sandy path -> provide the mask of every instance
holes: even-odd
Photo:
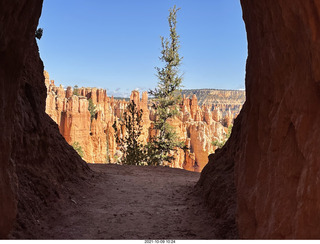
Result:
[[[43,228],[42,236],[52,239],[211,239],[215,238],[213,219],[209,213],[200,196],[194,195],[194,187],[199,178],[200,174],[183,170],[160,167],[145,167],[110,165],[89,165],[94,172],[92,179],[87,185],[76,188],[67,188],[70,195],[68,203],[56,213],[48,213],[47,220],[42,220],[48,223]]]

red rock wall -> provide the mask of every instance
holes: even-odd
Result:
[[[320,141],[320,116],[319,112],[320,102],[320,51],[319,47],[320,41],[319,29],[320,23],[320,2],[311,0],[269,1],[248,1],[242,0],[243,14],[248,34],[248,55],[246,79],[247,101],[244,110],[243,120],[247,123],[242,129],[241,152],[238,157],[236,165],[236,180],[238,200],[238,219],[240,235],[245,238],[320,238],[319,228],[320,224],[319,212],[320,208],[319,167],[320,152],[318,148]]]
[[[211,157],[210,162],[203,171],[199,183],[205,190],[207,198],[213,207],[217,204],[221,195],[213,196],[218,188],[224,193],[225,205],[230,204],[229,200],[235,198],[234,192],[230,190],[235,182],[237,201],[236,207],[231,201],[229,212],[236,212],[239,234],[241,238],[274,238],[278,239],[287,238],[320,238],[319,225],[320,189],[318,185],[320,172],[319,162],[320,154],[318,147],[320,143],[320,115],[318,111],[320,106],[320,51],[319,47],[320,41],[320,2],[311,0],[302,1],[298,0],[276,0],[264,1],[242,0],[243,16],[246,25],[248,41],[248,56],[246,72],[246,94],[247,100],[236,122],[228,147],[224,148],[221,157]],[[227,169],[221,171],[216,168],[222,166],[224,159],[230,157],[229,168],[235,168],[235,181]],[[217,177],[224,177],[229,174],[231,176],[227,184],[216,181]],[[222,211],[220,217],[225,220],[229,215]]]
[[[0,126],[2,130],[0,136],[0,238],[6,237],[14,224],[16,229],[23,229],[27,236],[31,238],[33,233],[28,233],[28,226],[37,225],[36,219],[41,213],[41,209],[51,206],[59,194],[63,182],[69,179],[78,180],[88,169],[85,163],[67,143],[60,134],[57,126],[45,112],[46,91],[43,73],[43,65],[40,59],[35,38],[35,33],[42,6],[42,0],[18,1],[14,0],[0,1],[0,24],[1,28],[0,41],[0,90],[1,94],[0,105]]]
[[[15,171],[15,163],[11,157],[13,149],[13,138],[14,133],[12,124],[15,118],[17,111],[15,110],[20,83],[19,78],[22,74],[24,65],[28,52],[28,48],[34,37],[34,33],[41,10],[42,0],[37,1],[0,1],[0,14],[1,18],[0,23],[1,28],[0,43],[0,126],[1,130],[0,137],[0,204],[0,237],[5,237],[12,227],[17,211],[17,181]],[[24,11],[25,5],[28,5],[28,11]],[[21,24],[22,21],[29,24]]]

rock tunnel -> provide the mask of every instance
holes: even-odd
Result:
[[[222,220],[225,225],[233,226],[241,238],[271,238],[275,239],[308,238],[319,238],[320,210],[319,164],[320,152],[317,147],[320,143],[319,114],[320,96],[320,2],[313,0],[260,0],[241,0],[248,41],[248,56],[246,70],[246,102],[235,124],[230,140],[219,152],[209,157],[209,163],[202,172],[198,185],[211,207]],[[0,75],[1,79],[0,122],[2,130],[0,134],[0,237],[6,237],[13,225],[15,218],[20,214],[32,216],[32,211],[41,211],[43,202],[49,201],[59,193],[59,182],[68,179],[79,180],[85,176],[89,170],[84,162],[65,141],[59,133],[58,128],[45,113],[44,107],[45,97],[45,87],[43,81],[43,65],[40,59],[34,35],[41,12],[42,0],[7,0],[0,2],[0,25],[2,31],[0,35]],[[24,209],[23,213],[18,209]]]

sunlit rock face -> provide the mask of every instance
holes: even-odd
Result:
[[[125,102],[121,101],[115,102],[111,99],[107,97],[105,90],[93,88],[79,89],[79,94],[74,95],[71,87],[69,87],[65,90],[62,88],[64,92],[60,92],[60,87],[55,86],[54,81],[50,81],[47,91],[46,110],[47,114],[59,125],[60,132],[70,145],[79,144],[83,152],[83,157],[87,162],[96,163],[106,163],[108,159],[108,152],[113,155],[116,149],[115,144],[114,131],[112,127],[112,122],[117,113],[120,117],[123,112]],[[97,112],[95,118],[92,118],[88,109],[89,104],[88,99],[91,99],[96,106]]]
[[[320,2],[295,0],[289,1],[260,1],[242,0],[243,16],[246,25],[248,41],[248,57],[246,71],[246,102],[238,118],[235,122],[233,133],[227,146],[218,155],[210,157],[210,161],[203,171],[199,184],[205,189],[206,195],[211,205],[216,207],[220,201],[219,196],[214,196],[218,189],[226,193],[224,197],[224,204],[229,204],[230,208],[221,213],[222,218],[232,219],[232,214],[236,214],[240,238],[320,238],[319,227],[320,223],[319,212],[320,201],[319,174],[319,164],[320,152],[318,148],[320,141],[320,132],[319,128],[320,116],[318,112],[320,104],[319,86],[320,76],[319,26]],[[230,175],[230,182],[221,183],[213,179]]]
[[[229,90],[209,89],[187,89],[182,91],[182,95],[189,97],[196,95],[197,99],[197,102],[200,106],[205,105],[212,105],[216,108],[218,106],[222,112],[223,110],[223,115],[230,110],[234,118],[238,114],[242,106],[245,101],[245,90]]]

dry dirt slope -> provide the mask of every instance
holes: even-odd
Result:
[[[150,167],[107,165],[89,165],[93,172],[90,180],[86,180],[84,185],[77,185],[70,183],[64,186],[68,197],[62,198],[57,202],[56,207],[47,212],[38,220],[39,226],[28,234],[23,230],[15,230],[12,234],[12,238],[62,239],[196,239],[235,238],[228,230],[221,230],[218,223],[208,211],[200,196],[196,194],[194,187],[199,178],[199,173],[184,171],[184,170],[161,167]]]

